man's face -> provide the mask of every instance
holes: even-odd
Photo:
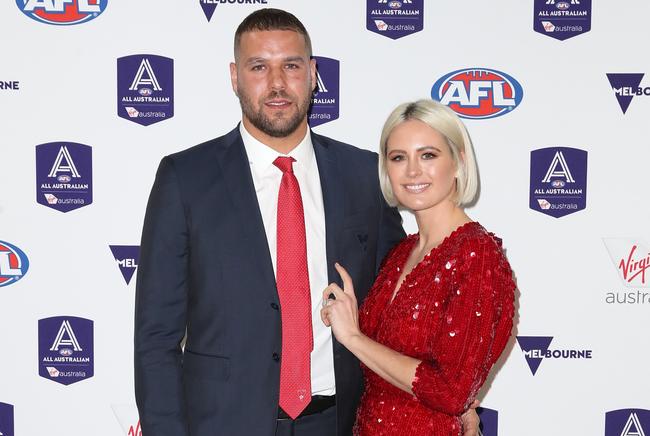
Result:
[[[315,61],[309,58],[303,35],[289,30],[273,30],[247,32],[241,35],[239,50],[236,57],[236,63],[230,64],[231,80],[233,89],[239,97],[243,115],[255,128],[272,137],[286,137],[293,133],[302,123],[306,123],[306,118],[315,81],[316,69]]]

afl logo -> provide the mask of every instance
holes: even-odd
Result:
[[[522,86],[512,77],[500,71],[484,68],[468,68],[449,73],[437,80],[434,84],[431,91],[431,97],[450,107],[462,118],[471,119],[484,119],[497,117],[508,113],[514,109],[521,103],[523,96]]]
[[[560,2],[556,4],[556,8],[560,10],[567,10],[570,8],[570,4],[567,2]]]
[[[552,187],[555,188],[562,188],[565,186],[565,182],[561,180],[555,180],[551,182]]]
[[[17,247],[6,242],[0,241],[0,287],[9,285],[21,279],[27,272],[29,265],[28,257]]]
[[[108,0],[16,0],[17,5],[23,13],[34,20],[49,24],[58,25],[71,25],[83,23],[92,20],[101,14],[106,8]]]

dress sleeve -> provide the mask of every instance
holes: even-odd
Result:
[[[439,328],[432,336],[431,350],[436,350],[431,359],[423,360],[417,368],[412,388],[415,397],[429,408],[451,415],[458,415],[464,412],[474,399],[485,380],[489,371],[504,349],[510,336],[513,322],[515,285],[510,267],[497,240],[487,237],[468,241],[467,250],[462,250],[457,269],[452,270],[452,289],[448,300],[442,302],[443,317]]]

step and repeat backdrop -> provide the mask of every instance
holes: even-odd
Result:
[[[540,0],[462,1],[428,0],[197,0],[178,2],[146,0],[6,0],[0,7],[0,348],[0,436],[141,436],[133,391],[133,310],[140,235],[147,198],[160,158],[230,131],[240,119],[240,109],[229,80],[234,30],[244,17],[259,7],[285,8],[299,17],[311,33],[319,75],[309,122],[316,132],[375,151],[384,119],[399,102],[430,97],[450,106],[465,120],[474,142],[481,175],[481,196],[468,213],[502,238],[519,284],[517,323],[509,347],[482,392],[482,436],[650,436],[649,362],[650,302],[650,212],[648,174],[650,163],[650,60],[648,56],[650,4],[645,1]],[[417,231],[412,215],[403,214],[408,233]]]

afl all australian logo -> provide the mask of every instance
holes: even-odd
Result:
[[[523,96],[523,88],[516,79],[506,73],[486,68],[467,68],[448,73],[436,81],[431,90],[431,97],[450,107],[462,118],[471,119],[484,119],[497,117],[509,113],[521,103]]]
[[[16,4],[23,13],[34,20],[53,25],[71,25],[83,23],[92,20],[101,14],[106,8],[108,0],[16,0]]]

